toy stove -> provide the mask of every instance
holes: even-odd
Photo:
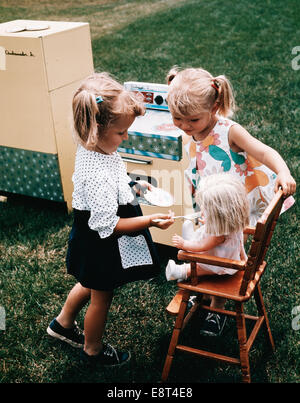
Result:
[[[190,194],[185,188],[184,175],[184,170],[187,166],[187,162],[182,151],[183,145],[183,132],[174,125],[171,114],[166,101],[168,86],[163,84],[140,82],[125,82],[124,87],[128,90],[138,92],[143,95],[146,108],[146,112],[144,116],[138,116],[128,130],[128,140],[123,142],[121,147],[118,149],[124,161],[127,165],[127,171],[134,181],[139,179],[146,180],[155,186],[164,189],[174,196],[174,205],[170,207],[159,207],[151,205],[143,199],[139,200],[144,215],[162,212],[165,213],[170,209],[174,211],[176,215],[181,215],[192,211]],[[172,234],[181,233],[182,222],[176,219],[176,223],[167,230],[162,231],[156,228],[150,228],[154,241],[163,244],[171,245]]]
[[[163,84],[148,83],[142,82],[125,82],[124,87],[128,90],[132,91],[139,92],[144,96],[144,101],[148,109],[164,110],[168,111],[168,106],[166,101],[168,86]]]
[[[136,118],[133,124],[129,129],[129,139],[122,143],[122,147],[118,150],[126,153],[179,161],[182,157],[182,132],[174,126],[166,101],[168,86],[161,84],[155,84],[139,82],[126,82],[124,85],[126,89],[143,94],[146,108],[146,115]]]

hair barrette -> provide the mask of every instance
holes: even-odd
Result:
[[[96,99],[96,103],[99,104],[99,103],[103,102],[103,98],[101,96],[97,96]]]
[[[215,89],[216,89],[217,92],[219,92],[220,84],[217,80],[213,80],[213,83],[210,85]]]

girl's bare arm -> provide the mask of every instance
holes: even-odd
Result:
[[[295,193],[296,189],[296,183],[294,179],[291,175],[288,166],[278,152],[252,136],[241,125],[234,125],[230,128],[229,135],[229,143],[231,148],[236,152],[245,151],[277,174],[275,189],[276,192],[281,185],[284,195],[289,195]]]
[[[123,233],[127,233],[136,232],[153,226],[157,227],[161,229],[166,229],[175,222],[171,215],[175,214],[152,214],[152,215],[132,217],[130,218],[120,218],[114,230],[114,232],[118,234]],[[153,222],[153,220],[159,218],[165,220],[161,222]]]

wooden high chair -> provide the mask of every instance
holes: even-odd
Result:
[[[279,190],[257,223],[255,228],[247,227],[244,233],[253,235],[252,242],[249,248],[247,260],[243,261],[238,261],[201,254],[187,252],[180,250],[178,254],[178,259],[191,263],[191,279],[178,283],[179,290],[167,308],[168,313],[176,315],[175,323],[162,375],[162,381],[167,381],[175,351],[178,350],[208,358],[241,366],[243,382],[250,382],[249,351],[262,325],[265,325],[269,341],[273,351],[275,347],[268,320],[259,283],[267,264],[265,258],[283,202],[283,191]],[[198,308],[235,317],[237,326],[237,333],[239,345],[239,358],[231,357],[178,344],[180,334],[188,321]],[[198,292],[201,296],[208,295],[221,297],[235,302],[235,311],[212,308],[201,303],[201,298],[185,317],[186,308],[190,295]],[[220,266],[238,270],[234,275],[223,275],[196,277],[196,262]],[[258,316],[245,315],[244,310],[244,304],[253,296],[257,305]],[[245,319],[249,319],[256,322],[248,339],[247,338]]]

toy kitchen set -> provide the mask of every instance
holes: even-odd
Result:
[[[89,24],[76,22],[16,20],[0,24],[0,194],[18,194],[65,203],[71,212],[73,187],[72,178],[76,148],[71,133],[72,98],[81,81],[87,76],[94,72]],[[182,148],[182,132],[174,126],[166,103],[167,85],[127,82],[125,86],[128,90],[137,91],[143,94],[147,110],[146,114],[137,118],[128,131],[129,137],[118,150],[127,166],[127,171],[133,179],[143,179],[168,192],[174,197],[174,203],[168,207],[158,207],[141,198],[139,201],[144,214],[163,213],[173,210],[178,217],[192,211],[189,194],[184,188],[184,170],[186,162]],[[181,233],[182,220],[177,220],[168,230],[151,229],[154,241],[159,243],[171,245],[171,238],[174,233]]]

